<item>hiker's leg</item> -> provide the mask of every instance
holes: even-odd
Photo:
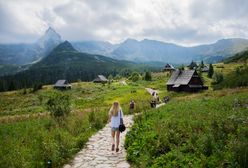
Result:
[[[116,148],[119,148],[120,136],[120,131],[117,131],[116,134]]]
[[[115,131],[111,130],[112,140],[112,145],[116,144],[115,143]]]
[[[115,131],[113,130],[111,130],[112,140],[112,145],[111,150],[114,151],[115,147]]]

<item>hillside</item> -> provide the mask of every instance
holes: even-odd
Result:
[[[102,74],[108,76],[110,73],[114,76],[122,70],[126,68],[139,70],[148,68],[147,66],[139,65],[131,62],[115,60],[111,58],[99,55],[94,55],[85,53],[81,53],[74,49],[71,44],[67,41],[59,45],[47,56],[40,61],[32,65],[26,70],[18,73],[14,75],[10,76],[1,77],[0,86],[0,91],[6,90],[10,90],[27,87],[31,87],[35,85],[46,84],[51,84],[55,83],[59,79],[66,79],[71,82],[79,80],[86,81],[92,81],[98,74]]]
[[[150,110],[143,114],[135,116],[135,123],[131,130],[126,137],[127,160],[132,163],[132,167],[152,167],[156,168],[163,167],[184,167],[190,165],[190,167],[247,167],[247,159],[246,154],[248,150],[247,123],[247,110],[248,96],[247,91],[233,92],[235,90],[229,90],[230,94],[227,94],[228,91],[215,92],[189,96],[184,99],[180,98],[175,98],[163,107],[155,110]]]
[[[224,60],[224,63],[235,63],[236,61],[236,63],[240,62],[244,62],[248,60],[248,50],[245,50],[245,51],[235,54],[235,55]]]

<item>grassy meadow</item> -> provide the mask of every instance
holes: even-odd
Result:
[[[169,103],[159,109],[145,111],[142,115],[136,116],[134,125],[131,130],[127,135],[125,146],[128,152],[127,158],[131,163],[133,167],[157,167],[155,168],[166,167],[246,167],[248,163],[248,105],[248,89],[241,89],[231,90],[229,89],[225,91],[215,91],[211,93],[201,93],[194,96],[187,96],[174,99]]]
[[[105,85],[88,82],[82,82],[72,83],[72,90],[63,91],[62,94],[70,96],[71,106],[71,114],[61,123],[57,123],[49,114],[45,105],[51,95],[60,91],[56,91],[50,86],[43,86],[43,89],[34,92],[30,89],[7,92],[0,93],[0,150],[0,165],[5,165],[5,167],[46,167],[48,161],[52,161],[53,167],[60,167],[71,159],[83,146],[87,141],[89,137],[106,124],[108,115],[108,111],[113,102],[117,100],[120,102],[125,114],[129,114],[129,103],[131,99],[135,99],[136,105],[134,112],[139,112],[150,108],[149,102],[151,98],[150,94],[144,88],[151,87],[155,89],[162,90],[161,96],[166,95],[165,86],[165,80],[163,74],[155,74],[152,81],[148,81],[140,80],[136,82],[127,81],[127,85],[124,85],[120,82],[114,81],[110,84]]]
[[[168,162],[167,167],[179,167],[184,164],[188,163],[198,166],[206,165],[210,167],[219,166],[220,164],[235,165],[241,165],[244,160],[242,157],[235,154],[241,152],[246,152],[247,117],[246,109],[248,88],[227,89],[214,91],[211,85],[213,79],[207,78],[207,73],[201,73],[206,84],[210,90],[194,94],[188,93],[183,93],[167,92],[165,85],[169,77],[169,73],[152,73],[152,81],[146,81],[141,79],[135,82],[124,78],[105,85],[88,82],[82,82],[72,83],[72,89],[65,91],[56,91],[50,86],[45,86],[40,90],[33,92],[32,89],[25,89],[14,91],[0,93],[0,165],[4,165],[4,167],[47,167],[48,161],[52,161],[53,167],[60,167],[71,159],[84,145],[90,136],[95,133],[107,123],[108,111],[114,100],[118,100],[123,108],[124,114],[128,114],[129,103],[132,98],[137,103],[134,112],[144,112],[136,118],[134,126],[128,136],[126,143],[126,147],[128,150],[128,159],[134,167],[159,167]],[[59,123],[50,115],[46,107],[49,97],[58,92],[68,96],[70,100],[71,113],[63,121]],[[151,88],[159,91],[159,97],[170,96],[171,100],[168,104],[160,109],[152,110],[149,103],[151,99],[151,95],[144,88]],[[240,64],[218,64],[214,66],[215,70],[220,70],[226,74],[235,70]],[[205,151],[209,146],[213,145],[211,152],[206,155]],[[219,131],[221,135],[215,135],[214,130],[215,128]],[[238,142],[237,148],[234,148],[233,142]],[[231,160],[235,157],[240,157],[238,160]],[[126,81],[127,85],[122,84],[122,80]],[[203,144],[198,146],[198,142]],[[207,165],[208,161],[212,163]],[[236,108],[235,102],[238,103]],[[223,140],[224,136],[227,140]]]

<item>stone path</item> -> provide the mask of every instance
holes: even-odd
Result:
[[[125,115],[124,118],[124,122],[127,128],[125,132],[121,133],[120,142],[120,150],[119,152],[111,151],[111,129],[109,124],[106,125],[103,129],[99,131],[89,139],[89,140],[86,144],[84,149],[83,149],[76,155],[74,159],[71,163],[64,166],[64,168],[129,168],[130,166],[128,162],[126,160],[126,152],[124,148],[125,136],[128,130],[129,130],[133,123],[133,116],[131,115]]]
[[[150,88],[145,88],[147,91],[148,92],[152,95],[153,92],[154,94],[154,91],[157,95],[158,91],[156,90],[154,90]]]

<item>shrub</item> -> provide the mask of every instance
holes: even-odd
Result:
[[[132,80],[134,82],[138,81],[140,78],[140,74],[137,72],[133,72],[131,76],[130,75],[129,80]]]
[[[69,96],[59,92],[53,92],[55,93],[51,94],[46,103],[46,107],[48,111],[50,111],[51,116],[57,120],[63,119],[65,117],[69,114],[71,110],[70,107],[70,100]]]
[[[218,72],[215,72],[213,75],[213,82],[211,83],[216,84],[218,84],[223,81],[224,78],[222,73]]]

